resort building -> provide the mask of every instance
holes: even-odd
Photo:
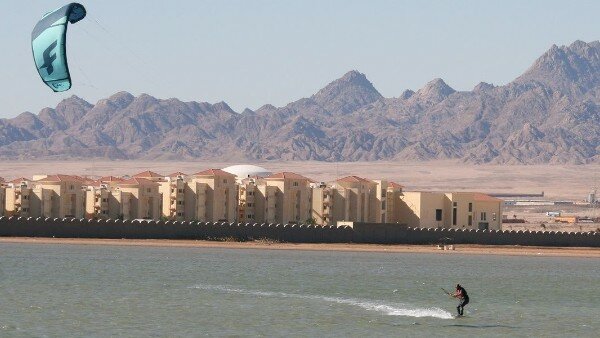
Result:
[[[120,189],[119,189],[101,181],[98,181],[90,184],[86,187],[85,210],[85,217],[92,219],[123,219],[124,217],[122,206],[123,195]]]
[[[160,219],[160,209],[161,197],[158,183],[144,178],[134,178],[124,180],[118,183],[116,189],[120,190],[121,206],[121,213],[124,219]]]
[[[32,195],[29,180],[25,178],[18,178],[4,184],[4,203],[0,207],[3,211],[3,216],[14,216],[18,217],[21,216],[25,217],[30,216],[30,211],[29,200]]]
[[[180,221],[187,220],[186,216],[194,213],[185,213],[186,189],[188,186],[186,179],[187,175],[181,172],[177,172],[166,176],[163,181],[157,182],[159,185],[159,191],[162,196],[161,210],[162,216],[170,220],[176,220]]]
[[[371,206],[377,199],[377,183],[367,179],[356,176],[348,176],[337,180],[331,185],[335,188],[334,192],[336,197],[334,197],[333,218],[335,222],[341,221],[346,222],[377,222],[380,215],[380,207]]]
[[[329,225],[336,224],[333,217],[334,201],[334,197],[340,195],[336,193],[336,189],[322,182],[320,183],[315,183],[311,184],[312,195],[311,212],[311,216],[315,223],[321,225]],[[337,206],[344,202],[342,200],[338,199]]]
[[[9,182],[0,182],[0,215],[6,216],[107,219],[163,219],[183,221],[281,223],[312,223],[320,225],[338,225],[350,222],[381,223],[394,223],[412,227],[488,229],[500,229],[502,220],[502,200],[480,193],[470,192],[408,192],[399,184],[382,180],[372,180],[356,176],[347,176],[330,183],[317,183],[304,176],[291,172],[281,172],[273,174],[261,167],[241,165],[220,169],[208,169],[189,176],[179,171],[166,176],[150,171],[141,172],[130,178],[107,176],[94,180],[72,175],[36,175],[33,180],[19,178]]]
[[[501,229],[501,213],[502,201],[484,194],[479,193],[463,192],[446,193],[440,192],[404,192],[401,198],[403,203],[399,203],[399,216],[400,222],[412,227],[441,228]]]
[[[2,182],[0,182],[0,216],[4,216],[5,210],[4,211],[5,201],[5,196],[6,192],[5,191],[5,187],[2,183],[3,183],[3,179],[2,178]]]
[[[220,169],[210,169],[196,173],[192,176],[188,184],[189,192],[185,196],[185,200],[186,204],[191,204],[191,208],[184,209],[190,212],[186,218],[201,221],[208,221],[213,222],[220,221],[233,222],[237,220],[237,203],[236,203],[238,192],[235,175],[231,174]]]
[[[165,176],[162,175],[152,171],[145,171],[137,174],[133,175],[133,178],[141,178],[149,180],[155,182],[159,182],[164,180]]]
[[[259,186],[259,190],[263,190],[266,204],[265,209],[265,221],[271,223],[303,223],[312,219],[311,214],[312,194],[310,184],[312,181],[304,176],[291,172],[281,172],[272,175],[264,179],[264,186]]]
[[[57,174],[48,176],[42,175],[38,175],[34,176],[35,180],[30,183],[33,187],[29,198],[30,216],[34,216],[64,218],[66,217],[83,218],[85,213],[85,193],[83,189],[84,181],[81,177],[68,175]]]
[[[119,183],[124,181],[125,179],[119,177],[111,176],[105,176],[100,178],[99,178],[96,183],[104,184],[105,185],[110,188],[111,187],[116,187]]]

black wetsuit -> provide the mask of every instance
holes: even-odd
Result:
[[[465,306],[469,303],[469,298],[467,293],[465,289],[461,286],[457,291],[461,291],[462,296],[460,304],[457,307],[458,315],[462,316],[463,315],[464,307]]]

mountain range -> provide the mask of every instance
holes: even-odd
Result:
[[[45,108],[37,114],[26,112],[10,119],[0,119],[0,159],[65,159],[97,157],[115,159],[197,159],[227,161],[274,160],[311,160],[328,161],[456,159],[470,163],[501,163],[516,164],[600,162],[600,42],[577,41],[568,46],[553,46],[533,63],[525,73],[506,85],[498,86],[482,82],[470,91],[456,91],[441,79],[434,79],[417,91],[407,90],[392,98],[383,97],[363,73],[352,71],[330,83],[313,95],[279,107],[265,105],[256,110],[246,109],[240,113],[233,111],[226,103],[184,102],[177,99],[162,100],[145,94],[136,97],[126,92],[120,92],[92,104],[76,96],[63,100],[54,108]]]

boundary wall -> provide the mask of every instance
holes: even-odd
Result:
[[[600,233],[592,232],[574,232],[494,230],[431,228],[412,228],[399,224],[371,223],[354,223],[353,227],[345,226],[341,227],[298,224],[272,224],[211,222],[103,220],[15,217],[0,217],[0,237],[43,237],[76,238],[133,239],[177,239],[200,240],[236,240],[241,241],[265,239],[293,243],[361,243],[384,244],[436,244],[444,242],[452,244],[511,245],[534,246],[590,247],[600,247]]]

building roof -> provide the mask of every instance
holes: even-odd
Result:
[[[119,177],[111,176],[105,176],[98,179],[99,182],[120,182],[124,181],[124,179]]]
[[[4,182],[6,180],[2,177],[0,177],[0,182]]]
[[[141,172],[132,176],[135,178],[160,178],[164,177],[164,176],[152,171],[148,171]]]
[[[208,169],[194,174],[194,176],[224,176],[231,177],[235,176],[235,175],[220,169]]]
[[[265,179],[269,180],[278,179],[291,179],[312,181],[312,180],[308,178],[298,174],[291,172],[280,172],[271,175],[265,178]]]
[[[72,175],[54,174],[56,175],[49,175],[46,177],[38,180],[35,182],[42,182],[40,183],[49,182],[74,182],[72,181],[78,182],[82,182],[85,180],[84,179],[78,176]]]
[[[389,182],[388,185],[393,188],[402,189],[404,188],[404,186],[399,184],[395,182]]]
[[[18,178],[16,178],[10,181],[9,183],[18,184],[24,181],[30,181],[29,179],[22,177]]]
[[[336,180],[336,182],[344,182],[353,183],[358,182],[369,183],[373,183],[373,181],[363,178],[357,176],[351,175],[352,176],[347,176]]]
[[[144,178],[140,178],[134,177],[129,179],[128,179],[118,182],[118,185],[127,185],[131,186],[144,185],[153,185],[155,186],[159,184],[155,182]]]
[[[490,202],[502,202],[502,200],[498,198],[493,197],[486,194],[480,193],[474,193],[473,198],[475,201]]]
[[[256,177],[266,177],[272,175],[272,172],[262,167],[254,165],[236,165],[223,168],[223,171],[230,173],[234,175],[239,178]]]

